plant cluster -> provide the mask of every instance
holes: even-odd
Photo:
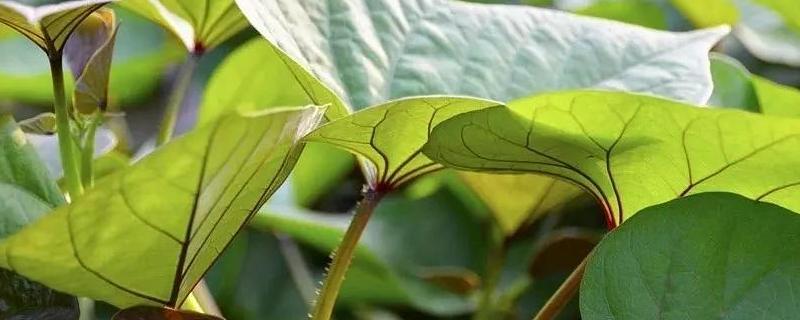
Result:
[[[10,62],[22,69],[48,64],[41,76],[15,77],[0,65],[0,319],[290,319],[308,317],[312,319],[565,319],[791,319],[800,313],[794,295],[800,275],[800,92],[752,73],[728,52],[778,64],[800,67],[800,7],[792,0],[602,0],[564,12],[534,6],[571,7],[545,0],[502,5],[441,0],[77,0],[37,5],[0,0],[0,48],[6,55],[38,62]],[[142,103],[159,87],[159,74],[177,62],[158,122],[138,152],[127,130],[127,104]],[[17,104],[53,106],[51,111],[16,121],[25,111]],[[698,30],[673,33],[675,17]],[[178,123],[195,109],[193,128],[183,131]],[[197,81],[220,56],[202,90]],[[199,93],[201,101],[196,109],[189,98]],[[45,53],[27,58],[25,48]]]

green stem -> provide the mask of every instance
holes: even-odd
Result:
[[[328,274],[325,280],[320,294],[314,308],[312,315],[312,320],[329,320],[332,315],[335,303],[356,249],[359,240],[374,210],[385,193],[381,191],[369,190],[365,192],[364,198],[360,203],[339,247],[334,253],[333,261]]]
[[[546,303],[536,316],[535,315],[534,320],[547,320],[554,319],[572,299],[578,290],[586,268],[587,262],[592,253],[590,253],[576,268],[562,284]]]
[[[95,141],[97,129],[102,120],[102,113],[97,113],[94,118],[90,120],[86,128],[86,131],[83,136],[81,159],[81,173],[82,183],[85,188],[92,188],[94,181],[94,172],[93,167],[95,148]]]
[[[156,143],[157,147],[166,143],[172,138],[181,107],[188,92],[191,82],[193,76],[201,56],[197,54],[190,54],[186,60],[181,66],[178,72],[176,80],[174,84],[167,103],[164,116],[159,131]]]
[[[54,95],[54,107],[56,116],[57,130],[61,161],[68,193],[73,200],[83,193],[83,188],[81,182],[79,167],[75,157],[73,136],[71,130],[70,118],[67,108],[66,102],[62,59],[60,55],[58,57],[50,58],[51,75]]]

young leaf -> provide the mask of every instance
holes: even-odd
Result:
[[[675,200],[645,209],[605,238],[592,254],[581,287],[580,301],[582,318],[590,320],[599,319],[792,319],[800,310],[794,296],[799,289],[800,271],[797,267],[800,262],[800,215],[775,205],[754,201],[735,194],[723,193],[705,193]]]
[[[111,10],[101,10],[93,13],[78,26],[74,34],[67,42],[65,49],[65,53],[73,74],[76,78],[73,99],[73,106],[80,114],[91,115],[99,111],[105,111],[108,103],[108,92],[111,64],[116,35],[118,30],[115,12]]]
[[[417,0],[403,1],[373,0],[367,5],[357,0],[332,0],[321,5],[318,0],[236,0],[254,27],[283,53],[309,71],[348,105],[358,110],[394,99],[418,95],[445,94],[466,95],[501,101],[507,101],[539,92],[562,89],[591,87],[651,93],[695,103],[704,103],[712,93],[706,52],[727,33],[727,27],[684,33],[660,32],[597,19],[530,7],[483,5],[444,0]],[[656,68],[672,70],[667,74],[651,72]]]
[[[594,195],[605,207],[608,221],[611,226],[617,225],[643,208],[690,194],[711,191],[729,191],[748,197],[799,209],[798,193],[800,189],[800,157],[793,156],[800,148],[800,121],[795,119],[763,116],[734,110],[706,109],[654,97],[612,92],[576,91],[541,95],[512,102],[508,107],[496,107],[460,115],[437,126],[424,150],[426,155],[438,162],[456,168],[480,171],[505,171],[545,173],[571,181]]]
[[[0,243],[0,266],[11,269],[54,288],[79,295],[105,301],[123,308],[141,304],[179,306],[212,263],[241,227],[278,187],[287,176],[301,150],[300,139],[319,122],[322,112],[320,108],[311,108],[283,110],[249,116],[232,115],[192,133],[165,146],[128,168],[100,180],[95,187],[68,206],[62,207],[20,232]]]
[[[327,124],[314,131],[307,139],[311,141],[329,143],[362,156],[369,160],[363,164],[368,183],[375,188],[391,189],[418,176],[441,168],[421,153],[421,149],[427,140],[428,135],[435,125],[457,114],[494,106],[502,105],[498,102],[469,98],[447,97],[418,97],[402,99],[360,111],[351,116],[340,119]]]
[[[51,59],[59,56],[67,40],[74,29],[91,13],[113,0],[81,0],[79,1],[69,1],[57,4],[37,7],[31,7],[10,1],[0,1],[0,22],[6,25],[27,37],[48,54]]]
[[[186,47],[190,52],[201,54],[207,50],[212,49],[248,26],[248,22],[244,18],[233,0],[124,0],[120,5],[143,16],[161,25],[175,35]]]
[[[0,178],[0,236],[1,240],[14,234],[27,225],[39,219],[54,207],[64,204],[64,200],[54,181],[48,177],[47,170],[10,116],[0,114]],[[40,284],[27,280],[10,271],[0,269],[0,318],[9,319],[44,316],[48,314],[59,319],[77,319],[78,313],[77,302],[75,298],[54,291]]]

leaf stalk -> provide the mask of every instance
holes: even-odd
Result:
[[[578,291],[586,269],[588,259],[591,255],[591,252],[576,268],[561,285],[540,310],[533,320],[550,320],[555,318],[572,299]]]
[[[344,281],[346,273],[353,259],[358,242],[365,229],[367,224],[375,209],[387,191],[380,189],[378,190],[368,189],[364,193],[364,198],[358,205],[354,216],[349,226],[339,247],[333,254],[333,260],[317,301],[312,314],[312,320],[329,320],[332,315],[337,297]]]
[[[69,113],[67,109],[65,91],[62,55],[58,54],[50,57],[50,64],[54,98],[54,106],[56,117],[58,141],[61,161],[68,193],[73,200],[83,193],[83,188],[79,166],[77,162],[75,150],[75,144],[72,133]]]

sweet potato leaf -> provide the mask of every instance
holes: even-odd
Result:
[[[64,199],[54,181],[50,178],[46,168],[13,120],[10,115],[0,115],[0,178],[0,239],[7,238],[43,216],[54,207],[64,204]],[[11,319],[49,315],[63,319],[78,319],[77,299],[55,291],[40,284],[21,277],[12,271],[0,269],[0,318]]]
[[[776,83],[770,80],[752,74],[733,58],[714,53],[711,57],[712,65],[712,74],[715,84],[714,92],[708,104],[728,108],[735,108],[769,115],[791,117],[800,117],[800,90]]]
[[[320,108],[310,108],[281,110],[249,116],[233,115],[195,131],[161,148],[132,166],[98,181],[95,187],[68,206],[61,207],[22,231],[0,243],[0,266],[11,269],[59,290],[108,302],[120,307],[128,307],[141,304],[179,306],[231,239],[286,178],[301,150],[300,138],[319,122],[322,112]]]
[[[65,54],[75,80],[75,89],[73,93],[73,107],[82,114],[89,115],[99,111],[105,111],[108,104],[108,92],[111,69],[111,65],[118,26],[116,15],[112,10],[100,9],[90,15],[76,28],[74,33],[67,42],[65,46]]]
[[[741,20],[734,30],[734,34],[751,53],[760,59],[771,62],[786,64],[792,66],[800,66],[800,34],[797,30],[793,30],[781,16],[781,13],[762,5],[770,0],[734,0],[740,11],[748,13],[741,16]]]
[[[590,87],[645,92],[703,104],[712,93],[706,53],[727,31],[726,27],[683,33],[660,32],[613,22],[531,7],[486,5],[444,0],[414,0],[398,2],[383,0],[370,1],[369,5],[357,0],[334,0],[324,3],[314,0],[236,0],[252,25],[284,54],[310,72],[349,106],[357,110],[395,99],[418,95],[445,94],[463,95],[506,101],[539,92],[570,88]],[[658,68],[670,69],[669,73],[652,72]]]
[[[15,30],[28,38],[49,55],[55,57],[60,53],[73,30],[87,15],[114,0],[81,0],[79,1],[69,1],[57,4],[32,7],[10,1],[0,1],[0,22]]]
[[[362,164],[368,181],[373,187],[392,188],[418,176],[440,168],[420,152],[427,139],[428,135],[435,125],[457,114],[502,104],[498,102],[471,98],[445,97],[416,97],[402,99],[366,109],[344,118],[329,123],[314,131],[307,139],[311,141],[329,143],[369,159]]]
[[[124,0],[120,5],[143,16],[161,25],[175,35],[186,47],[191,52],[201,53],[218,45],[248,26],[247,22],[233,0]]]
[[[576,91],[540,95],[511,102],[508,107],[494,107],[457,116],[437,126],[424,150],[425,154],[439,163],[464,170],[532,172],[544,173],[574,182],[593,194],[605,207],[608,222],[612,226],[617,225],[643,208],[679,197],[702,192],[717,191],[733,192],[751,198],[799,209],[800,171],[796,170],[800,162],[794,154],[800,147],[800,121],[790,118],[764,116],[740,111],[702,108],[653,97],[623,93],[590,91]]]
[[[592,255],[581,286],[580,302],[583,319],[791,319],[800,312],[795,296],[800,280],[800,215],[775,205],[751,200],[738,195],[727,193],[705,193],[678,199],[643,210],[605,238]]]

